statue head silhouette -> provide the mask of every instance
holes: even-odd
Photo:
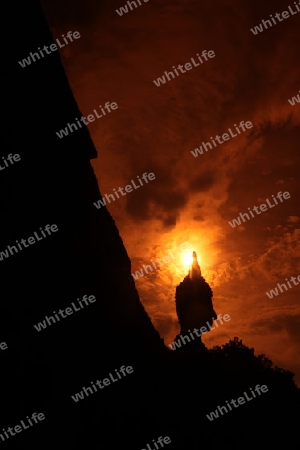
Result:
[[[197,255],[195,251],[193,253],[193,261],[190,267],[188,275],[184,279],[176,288],[176,310],[180,325],[181,325],[181,333],[193,328],[200,328],[208,322],[211,325],[216,317],[216,314],[213,307],[212,299],[213,293],[210,287],[201,274],[201,270],[197,260]]]

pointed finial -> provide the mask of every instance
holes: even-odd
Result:
[[[197,260],[197,254],[194,250],[192,256],[193,257],[193,261],[191,267],[190,271],[189,269],[189,274],[190,278],[199,278],[199,275],[201,278],[201,270]]]

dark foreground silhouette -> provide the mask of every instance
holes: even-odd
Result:
[[[1,225],[0,253],[48,225],[57,224],[58,231],[17,252],[13,250],[0,261],[1,281],[0,342],[5,341],[9,348],[0,351],[1,365],[1,408],[0,429],[13,427],[35,412],[45,414],[45,420],[1,442],[3,446],[34,448],[141,449],[161,436],[170,436],[171,442],[167,449],[237,448],[299,448],[299,394],[290,372],[273,367],[271,362],[263,356],[257,356],[238,339],[208,352],[177,353],[167,349],[141,304],[131,274],[131,264],[114,222],[106,208],[96,209],[92,203],[102,197],[90,162],[97,154],[87,129],[83,128],[60,140],[54,133],[81,114],[69,86],[57,51],[23,69],[17,62],[39,47],[54,42],[38,3],[32,0],[4,3],[2,14],[6,22],[12,24],[14,33],[5,62],[5,79],[3,85],[7,94],[3,109],[1,158],[11,153],[20,155],[20,161],[0,172]],[[268,393],[210,422],[205,416],[232,398],[236,398],[257,384],[269,386]],[[97,380],[102,380],[123,366],[132,366],[134,373],[77,402],[70,397]],[[85,295],[95,295],[96,302],[40,331],[33,326],[61,309],[65,309]]]

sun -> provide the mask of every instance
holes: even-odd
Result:
[[[182,259],[183,265],[187,268],[189,268],[193,262],[192,251],[185,251],[183,255],[182,254]]]

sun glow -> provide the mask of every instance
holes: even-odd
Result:
[[[190,251],[185,251],[182,257],[182,261],[185,267],[188,268],[190,267],[193,261],[192,253],[191,249]]]

